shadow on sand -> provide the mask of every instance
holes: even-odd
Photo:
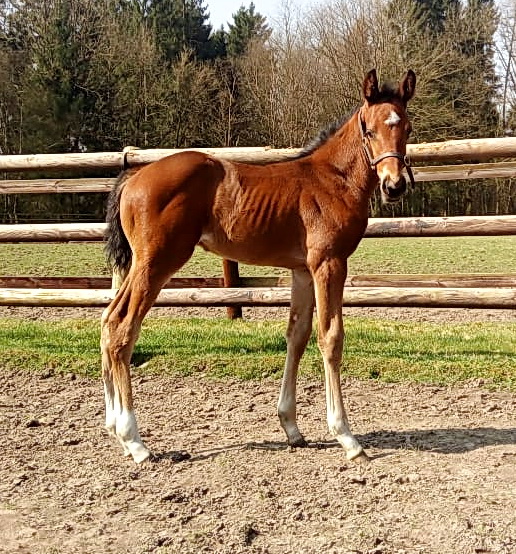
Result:
[[[444,454],[457,454],[469,452],[483,447],[499,445],[516,445],[516,428],[501,429],[489,427],[483,428],[455,428],[420,430],[397,431],[383,430],[356,436],[365,449],[406,450],[415,450],[433,452]],[[154,460],[172,459],[177,462],[187,460],[193,462],[215,457],[230,451],[252,449],[272,451],[285,450],[291,448],[284,442],[264,441],[232,444],[204,450],[192,455],[185,452],[174,451],[155,454]],[[334,441],[308,442],[308,448],[319,449],[340,448],[339,442]],[[373,458],[382,457],[387,454],[376,454]]]

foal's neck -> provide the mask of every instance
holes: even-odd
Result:
[[[317,150],[314,156],[314,161],[319,159],[330,164],[338,178],[339,187],[344,195],[354,198],[358,208],[368,209],[368,202],[378,184],[378,179],[376,172],[372,170],[365,154],[359,129],[358,113],[357,113],[339,129],[331,139]]]

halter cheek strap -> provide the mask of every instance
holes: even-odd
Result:
[[[362,142],[363,147],[370,165],[373,170],[376,170],[376,165],[381,161],[387,158],[391,157],[399,159],[403,164],[406,170],[410,180],[413,189],[415,186],[415,181],[409,158],[409,157],[398,152],[390,151],[381,154],[374,159],[372,155],[369,144],[369,140],[364,131],[365,124],[359,112],[359,125]]]

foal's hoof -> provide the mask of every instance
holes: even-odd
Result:
[[[142,445],[137,445],[132,448],[130,452],[132,456],[135,463],[140,464],[148,460],[152,457],[150,451]]]
[[[348,457],[349,460],[354,462],[356,464],[361,466],[365,466],[371,462],[371,458],[367,455],[365,451],[362,450],[361,452],[354,456],[350,457]]]
[[[137,454],[139,455],[135,456],[133,453],[133,459],[135,463],[140,464],[141,464],[148,461],[152,461],[153,457],[150,451],[146,453]]]
[[[305,448],[309,446],[307,441],[303,438],[305,437],[299,436],[301,437],[292,441],[288,441],[289,446],[293,448]]]

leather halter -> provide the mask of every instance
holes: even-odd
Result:
[[[415,188],[415,180],[408,155],[404,155],[398,152],[390,151],[381,154],[374,159],[369,145],[369,140],[364,131],[365,125],[360,111],[358,115],[360,132],[362,140],[362,144],[367,158],[372,169],[376,171],[376,165],[381,161],[387,158],[392,157],[399,159],[403,164],[409,177],[412,188]]]

